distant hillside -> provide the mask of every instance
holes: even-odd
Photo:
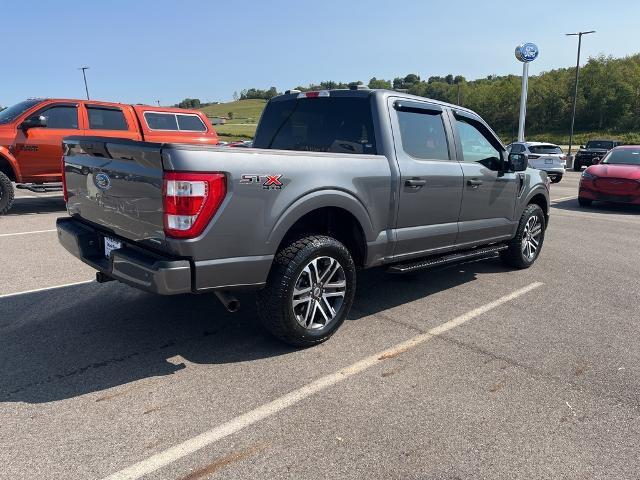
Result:
[[[266,104],[266,100],[260,99],[249,99],[247,100],[241,100],[202,107],[200,110],[209,116],[220,116],[224,117],[228,116],[229,112],[233,112],[234,120],[233,118],[234,123],[257,123],[259,119],[260,115]],[[238,120],[245,120],[244,122],[238,122]],[[245,121],[250,120],[249,122]]]

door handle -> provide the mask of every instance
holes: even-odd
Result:
[[[483,182],[482,180],[474,179],[470,179],[466,181],[467,185],[472,187],[473,188],[478,188],[481,184],[482,186]]]
[[[425,185],[426,185],[426,180],[422,179],[408,179],[404,181],[404,186],[416,189],[420,188]]]

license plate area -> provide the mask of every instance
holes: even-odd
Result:
[[[104,243],[104,254],[105,258],[109,259],[111,255],[112,251],[122,248],[122,242],[116,239],[109,237],[103,237]]]
[[[553,159],[549,158],[546,158],[545,160],[545,164],[553,164]]]

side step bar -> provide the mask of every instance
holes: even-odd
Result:
[[[29,183],[23,183],[21,184],[16,184],[16,188],[21,189],[28,190],[37,193],[42,193],[55,192],[62,191],[62,183],[45,183],[41,184]]]
[[[454,252],[439,256],[430,257],[409,263],[402,263],[394,265],[388,268],[388,273],[407,273],[441,266],[451,264],[458,263],[470,260],[493,256],[495,254],[508,248],[507,244],[499,244],[486,247],[481,247],[473,249]]]

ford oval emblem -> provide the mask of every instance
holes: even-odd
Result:
[[[525,43],[517,46],[515,51],[515,55],[518,60],[522,62],[527,63],[531,62],[537,58],[539,52],[538,48],[535,44],[531,43]]]
[[[102,190],[108,190],[111,186],[111,180],[109,176],[105,173],[99,173],[94,176],[94,182],[97,187]]]

